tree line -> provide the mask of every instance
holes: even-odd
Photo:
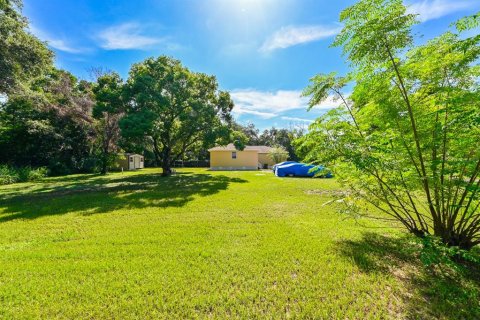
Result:
[[[162,167],[164,175],[169,175],[174,161],[181,159],[200,159],[208,157],[207,149],[216,144],[226,144],[236,139],[248,144],[284,145],[292,158],[296,157],[291,142],[299,132],[272,128],[260,136],[251,126],[242,126],[233,121],[232,112],[234,104],[228,92],[220,90],[215,76],[191,71],[175,59],[165,56],[147,59],[132,66],[127,79],[123,80],[117,72],[93,69],[94,81],[80,80],[69,72],[53,67],[54,54],[45,44],[28,31],[28,21],[21,14],[21,0],[7,0],[0,2],[0,130],[0,163],[16,166],[47,167],[52,175],[58,175],[79,172],[106,172],[122,150],[144,154],[151,165]]]
[[[301,137],[304,136],[307,131],[305,127],[295,125],[291,125],[290,128],[277,128],[273,127],[269,129],[265,129],[261,132],[253,123],[242,125],[235,122],[232,125],[234,133],[234,137],[241,140],[242,144],[251,145],[263,145],[273,147],[278,147],[285,150],[288,154],[288,160],[297,161],[301,161],[301,156],[296,147],[295,141]]]

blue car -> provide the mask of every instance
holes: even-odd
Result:
[[[319,165],[319,166],[312,165],[301,163],[291,163],[287,164],[280,165],[275,168],[275,175],[279,177],[293,176],[298,177],[314,177],[324,169],[324,167]],[[333,177],[333,175],[329,172],[319,176],[327,178]]]
[[[275,174],[276,167],[284,165],[294,163],[298,163],[295,161],[286,161],[276,164],[272,167],[272,170]]]

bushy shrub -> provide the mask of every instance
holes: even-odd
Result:
[[[458,272],[464,270],[462,265],[466,262],[473,263],[479,266],[480,262],[480,258],[477,252],[473,252],[459,248],[458,246],[448,246],[443,243],[439,237],[432,236],[428,235],[421,239],[422,247],[420,255],[420,259],[426,267],[433,268],[442,269],[442,271]]]
[[[28,181],[37,181],[47,176],[48,176],[48,169],[45,167],[39,167],[41,168],[32,169],[28,171],[28,176],[27,174]]]
[[[288,151],[283,147],[281,146],[274,146],[269,152],[269,157],[272,159],[275,164],[280,163],[287,160],[289,155]]]
[[[80,164],[79,171],[79,172],[84,173],[96,173],[100,172],[101,168],[101,161],[96,157],[90,157],[83,159]]]
[[[2,165],[1,167],[0,165],[0,185],[4,185],[14,183],[17,181],[17,176],[13,174],[13,173],[10,167]]]
[[[24,167],[20,167],[18,168],[10,166],[4,165],[0,165],[0,185],[4,185],[9,184],[20,182],[36,181],[46,177],[48,172],[47,168],[43,167],[38,168]]]
[[[70,168],[64,163],[60,161],[51,161],[48,167],[49,173],[52,176],[57,176],[66,175],[72,173]]]

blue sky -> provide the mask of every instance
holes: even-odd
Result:
[[[43,40],[47,41],[56,54],[56,65],[71,72],[80,78],[90,79],[88,70],[95,66],[117,71],[126,79],[131,65],[151,56],[168,55],[179,59],[191,70],[216,75],[221,88],[230,91],[236,104],[234,112],[236,119],[241,123],[253,122],[261,129],[272,127],[287,127],[307,124],[337,103],[330,100],[310,112],[306,112],[306,98],[300,98],[300,93],[315,73],[336,71],[345,74],[347,67],[339,49],[328,47],[341,26],[338,22],[339,12],[356,1],[350,0],[137,0],[79,0],[75,1],[55,0],[24,0],[24,13],[30,20],[32,32]],[[480,11],[480,0],[406,0],[409,10],[418,14],[422,24],[416,26],[417,42],[421,43],[445,31],[453,20]]]

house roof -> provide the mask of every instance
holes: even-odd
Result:
[[[242,151],[256,151],[259,153],[268,153],[272,148],[268,146],[246,146],[244,150]],[[225,146],[217,146],[212,148],[208,150],[209,152],[216,151],[238,151],[232,143]]]

